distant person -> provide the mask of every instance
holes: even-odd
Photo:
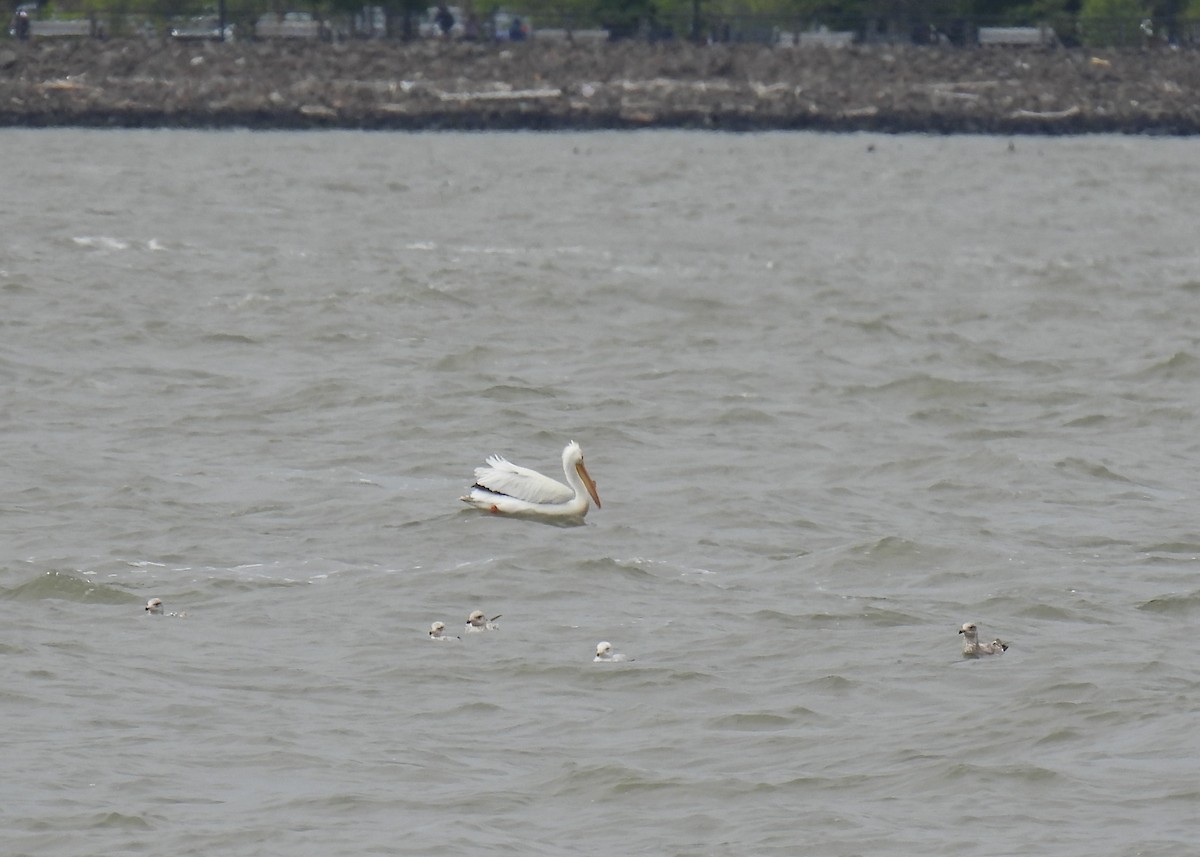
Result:
[[[527,35],[525,26],[519,17],[514,17],[509,28],[509,37],[510,41],[524,41]]]
[[[476,16],[473,12],[468,12],[464,22],[463,39],[467,41],[474,41],[478,40],[480,32],[480,28],[478,20]]]
[[[12,32],[19,41],[24,41],[29,39],[31,27],[28,9],[24,8],[19,8],[14,17]]]
[[[1148,46],[1153,44],[1155,40],[1154,35],[1154,28],[1152,19],[1146,18],[1140,22],[1140,30],[1142,34],[1144,46]]]
[[[449,38],[452,29],[455,23],[455,18],[453,14],[445,3],[438,4],[435,21],[442,34],[443,38]]]

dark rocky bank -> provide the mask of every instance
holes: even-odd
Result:
[[[297,129],[329,128],[439,130],[690,128],[741,131],[779,129],[888,132],[1081,134],[1094,132],[1200,134],[1200,53],[1166,48],[1094,51],[1056,48],[980,48],[880,46],[842,48],[622,43],[580,44],[540,41],[516,45],[428,42],[287,42],[187,43],[146,40],[61,40],[0,43],[0,126],[139,127]]]

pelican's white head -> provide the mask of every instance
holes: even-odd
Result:
[[[565,474],[577,473],[585,489],[595,503],[597,508],[602,508],[595,481],[591,478],[584,463],[583,453],[579,444],[572,440],[563,450],[563,468]]]
[[[164,612],[164,608],[162,599],[156,597],[156,598],[149,599],[144,608],[147,613],[154,614],[161,614]]]

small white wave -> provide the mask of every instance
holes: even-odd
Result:
[[[118,239],[106,236],[77,236],[72,239],[75,244],[91,249],[107,250],[111,251],[124,250],[129,248],[129,243]]]
[[[522,249],[513,247],[502,247],[480,246],[463,245],[457,248],[457,252],[469,254],[486,255],[507,255],[514,256],[524,252]]]

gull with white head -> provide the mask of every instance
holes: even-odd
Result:
[[[466,632],[480,632],[498,630],[499,626],[495,623],[501,616],[501,614],[488,619],[482,610],[475,610],[469,616],[466,623]]]
[[[437,641],[454,641],[461,640],[461,637],[449,635],[445,633],[445,623],[440,621],[434,621],[431,625],[428,635],[430,639]]]
[[[152,615],[162,615],[179,618],[185,618],[188,614],[185,612],[173,613],[175,612],[168,613],[164,612],[164,604],[161,598],[154,597],[148,600],[144,608],[147,614]]]
[[[978,629],[976,623],[968,622],[961,626],[958,633],[964,637],[962,653],[963,657],[977,658],[981,656],[1001,654],[1008,649],[1008,644],[997,638],[989,643],[979,643],[978,638]]]
[[[626,662],[634,660],[623,654],[614,652],[612,644],[607,641],[602,641],[597,644],[594,662]]]

